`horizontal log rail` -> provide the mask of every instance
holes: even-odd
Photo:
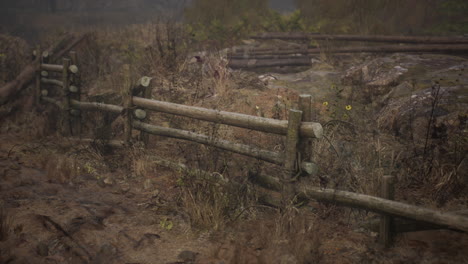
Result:
[[[193,118],[201,120],[224,124],[253,130],[282,135],[287,135],[288,120],[281,120],[259,117],[236,113],[222,111],[209,109],[198,107],[181,105],[172,103],[153,100],[137,97],[133,97],[133,105],[155,111]],[[323,135],[323,129],[321,124],[313,122],[304,122],[301,124],[300,135],[304,137],[317,138],[321,138]]]
[[[46,78],[41,78],[41,83],[53,85],[63,87],[63,82],[59,80],[52,79]]]
[[[251,59],[245,60],[247,59],[237,60],[230,60],[228,66],[233,69],[241,69],[264,68],[271,67],[292,66],[296,67],[305,66],[311,66],[312,64],[311,59],[307,57],[297,57],[299,58],[279,59],[271,59],[265,60]]]
[[[41,64],[41,70],[49,71],[60,72],[60,74],[63,70],[63,65],[47,64]]]
[[[76,108],[81,110],[96,111],[103,111],[115,113],[119,114],[123,113],[124,109],[122,106],[106,104],[102,103],[92,102],[85,102],[74,100],[70,100],[70,103],[71,107]]]
[[[325,189],[314,187],[309,187],[303,189],[298,195],[299,197],[303,197],[320,201],[336,203],[350,207],[354,207],[380,213],[390,214],[396,216],[448,227],[466,232],[468,232],[468,217],[448,212],[439,211],[381,198],[367,195],[330,189]]]
[[[468,52],[468,44],[458,44],[456,45],[390,45],[368,46],[335,47],[325,48],[315,48],[304,50],[300,52],[294,49],[286,50],[273,51],[268,53],[262,52],[250,53],[248,54],[252,56],[261,55],[282,55],[305,54],[320,54],[321,52],[338,53],[346,53],[369,52],[391,53],[398,52],[415,52],[454,53],[459,53]],[[245,58],[244,54],[231,54],[229,55],[239,57],[241,56]]]
[[[313,40],[346,41],[375,42],[398,43],[413,43],[436,44],[468,44],[468,37],[444,37],[422,36],[398,36],[376,35],[334,35],[310,33],[304,33],[300,32],[294,33],[283,33],[279,32],[277,33],[265,33],[256,35],[250,37],[253,39],[272,39],[295,40]]]
[[[63,109],[63,103],[59,100],[46,96],[42,96],[41,99],[44,101],[55,105],[61,109]]]
[[[253,147],[250,146],[219,139],[214,139],[208,136],[188,131],[182,130],[151,125],[138,121],[132,121],[133,128],[155,135],[168,137],[186,140],[196,142],[198,143],[215,147],[236,153],[260,159],[261,160],[280,165],[284,162],[281,154],[274,152]]]

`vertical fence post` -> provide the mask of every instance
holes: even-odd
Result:
[[[69,85],[69,72],[70,60],[65,58],[63,60],[63,67],[62,76],[63,88],[64,96],[63,103],[62,132],[63,136],[68,136],[71,134],[70,119],[70,101],[69,94],[70,96]]]
[[[151,95],[152,91],[151,86],[150,88],[151,78],[146,76],[145,76],[140,79],[139,84],[143,89],[143,90],[142,94],[143,98],[151,99]],[[148,146],[149,140],[149,134],[145,132],[141,131],[140,134],[140,140],[145,144],[143,145]],[[145,111],[145,116],[140,120],[142,121],[146,121],[149,117],[149,111],[145,110],[142,111]]]
[[[78,59],[76,51],[72,51],[69,53],[72,65],[70,67],[71,77],[70,94],[69,98],[75,100],[80,101],[81,97],[81,80],[80,71],[78,65]],[[73,135],[77,134],[77,135],[81,136],[81,114],[80,110],[76,109],[71,109],[71,130]]]
[[[312,120],[311,112],[312,110],[312,99],[311,95],[303,94],[299,96],[299,107],[302,112],[302,121],[305,122],[311,122]],[[308,162],[312,160],[312,140],[309,138],[301,138],[300,143],[299,152],[300,150],[302,160],[306,162]]]
[[[381,217],[380,223],[379,242],[385,246],[385,247],[389,247],[391,245],[393,236],[392,235],[393,231],[392,229],[393,223],[393,219],[391,215],[386,214],[382,214]],[[386,175],[382,177],[381,186],[381,198],[392,200],[394,199],[394,176]]]
[[[123,105],[125,109],[125,113],[124,114],[125,118],[124,127],[124,139],[125,143],[127,146],[131,144],[132,132],[132,87],[130,67],[129,65],[124,65],[123,69],[124,71],[124,77],[125,79],[123,84],[124,86],[122,91],[122,95]]]
[[[42,52],[40,46],[37,46],[35,53],[34,60],[38,60],[38,67],[36,71],[35,86],[35,101],[36,107],[39,106],[40,102],[41,94],[41,76],[42,56]]]
[[[297,149],[300,138],[299,137],[299,132],[301,123],[302,115],[302,111],[290,109],[289,111],[288,126],[286,141],[285,152],[285,157],[283,179],[283,198],[286,205],[292,201],[294,197],[295,193],[293,179],[296,174],[297,165]]]

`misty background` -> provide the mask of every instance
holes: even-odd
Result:
[[[275,31],[300,31],[325,33],[358,34],[445,35],[463,35],[468,33],[468,1],[464,0],[247,0],[79,0],[1,0],[0,5],[0,34],[7,34],[21,37],[30,42],[37,40],[40,32],[51,31],[72,31],[95,26],[122,26],[131,24],[154,23],[170,20],[177,23],[183,21],[187,23],[200,39],[231,39],[244,37],[254,32]]]

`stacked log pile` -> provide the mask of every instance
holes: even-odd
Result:
[[[253,68],[287,66],[310,66],[314,55],[320,54],[325,52],[329,54],[366,53],[395,53],[399,52],[422,53],[435,53],[468,54],[468,37],[440,37],[418,36],[392,36],[376,35],[372,36],[358,35],[330,35],[307,33],[265,33],[250,37],[253,39],[260,40],[267,40],[276,39],[294,41],[342,41],[361,42],[394,43],[390,45],[360,46],[336,47],[307,47],[288,49],[264,49],[235,49],[227,56],[230,60],[229,64],[231,68],[244,68],[248,69]]]

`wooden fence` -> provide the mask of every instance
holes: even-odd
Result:
[[[449,228],[468,232],[468,217],[453,213],[438,211],[393,201],[393,190],[394,178],[386,175],[382,180],[381,198],[337,190],[296,186],[295,176],[300,169],[312,175],[313,171],[311,140],[323,137],[323,128],[319,123],[311,122],[311,95],[300,95],[299,110],[289,109],[289,120],[279,120],[165,102],[151,99],[150,78],[143,76],[135,87],[128,83],[122,106],[95,102],[80,102],[79,70],[76,59],[76,54],[72,52],[69,59],[63,59],[61,66],[42,62],[36,74],[36,90],[37,100],[54,104],[62,111],[62,121],[61,132],[66,136],[80,134],[81,111],[96,111],[120,114],[125,117],[124,134],[124,142],[112,141],[113,146],[128,146],[132,144],[132,129],[143,132],[141,139],[146,143],[149,134],[185,140],[215,147],[282,166],[283,170],[279,178],[263,175],[254,175],[251,180],[261,186],[276,191],[282,192],[285,199],[281,205],[299,200],[303,201],[311,199],[359,208],[380,213],[382,217],[380,227],[380,236],[382,243],[389,245],[392,235],[392,220],[394,216],[430,223],[442,228]],[[184,130],[158,126],[147,123],[147,111],[152,111],[180,116],[263,132],[286,136],[285,152],[281,153],[220,139],[215,140],[208,136]],[[62,88],[64,96],[60,100],[49,96],[49,91],[43,85],[52,85]],[[60,80],[49,78],[51,72],[60,73]],[[133,96],[134,91],[140,91],[141,96]],[[91,142],[90,138],[80,141]],[[171,167],[185,167],[172,164]],[[166,165],[171,162],[159,162]]]

